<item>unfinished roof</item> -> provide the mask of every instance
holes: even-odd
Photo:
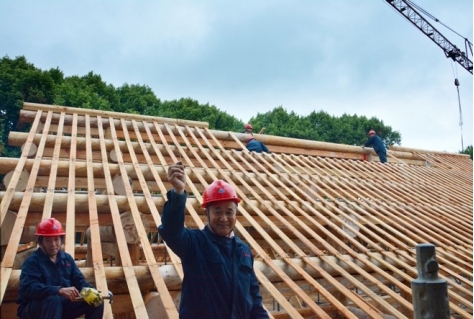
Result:
[[[188,177],[186,215],[186,227],[202,228],[206,220],[200,206],[203,189],[216,178],[222,179],[234,185],[241,200],[236,232],[251,247],[255,257],[255,268],[266,308],[274,318],[363,318],[412,318],[413,310],[410,283],[417,276],[415,247],[422,243],[434,243],[440,268],[439,275],[448,281],[451,315],[463,318],[473,318],[473,240],[473,198],[472,162],[468,156],[394,147],[388,152],[389,164],[380,164],[372,151],[360,147],[262,135],[255,136],[269,147],[271,154],[250,153],[244,147],[245,136],[240,133],[210,130],[207,123],[47,105],[25,103],[20,115],[20,123],[31,123],[30,133],[10,132],[9,144],[23,148],[21,158],[0,158],[0,174],[5,174],[5,191],[1,192],[1,314],[4,319],[15,313],[21,263],[35,247],[34,228],[40,220],[51,216],[62,222],[66,230],[65,250],[75,258],[84,275],[102,291],[112,290],[116,296],[113,305],[106,304],[106,318],[157,318],[178,318],[177,307],[183,274],[179,258],[160,240],[156,230],[169,185],[166,168],[180,159],[184,163]]]

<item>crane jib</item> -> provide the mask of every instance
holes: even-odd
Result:
[[[429,14],[411,1],[405,0],[386,0],[386,2],[407,19],[416,27],[442,49],[447,57],[460,64],[465,69],[473,75],[473,63],[469,57],[469,53],[472,59],[473,54],[472,43],[465,38],[464,37],[465,47],[465,51],[461,51],[458,47],[453,44],[442,34],[427,21],[415,8],[422,11],[426,14],[429,15]],[[440,20],[433,18],[438,22]]]

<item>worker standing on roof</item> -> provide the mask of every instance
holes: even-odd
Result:
[[[237,208],[240,201],[233,187],[229,184],[221,180],[216,180],[204,190],[202,206],[205,210],[208,224],[202,229],[191,229],[184,227],[186,202],[187,194],[185,190],[186,178],[182,162],[178,162],[168,168],[168,180],[174,188],[167,192],[167,201],[164,206],[162,216],[162,223],[158,228],[160,234],[170,248],[181,258],[184,274],[179,311],[180,319],[197,318],[215,319],[228,318],[242,318],[265,319],[270,317],[263,307],[259,286],[253,267],[253,256],[250,249],[241,239],[234,235],[234,229],[237,217]]]
[[[246,146],[249,151],[253,151],[259,153],[265,152],[266,153],[270,153],[270,152],[267,146],[262,142],[258,140],[254,137],[253,136],[249,136],[247,139],[247,144]]]
[[[61,223],[53,218],[47,218],[38,224],[36,232],[39,248],[32,253],[23,264],[20,277],[20,284],[17,316],[23,319],[45,319],[76,318],[85,314],[85,319],[102,319],[104,308],[101,294],[87,282],[77,266],[72,256],[60,249],[64,241],[64,232]],[[91,292],[82,302],[72,302],[77,298],[81,297],[81,291]]]
[[[372,147],[379,157],[381,163],[386,163],[387,161],[387,155],[385,146],[382,140],[376,133],[374,130],[370,130],[368,134],[369,135],[369,139],[364,145],[364,147]]]

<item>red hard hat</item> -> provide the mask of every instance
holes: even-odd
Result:
[[[61,224],[61,223],[54,218],[47,218],[39,223],[37,227],[37,229],[35,235],[40,236],[46,236],[48,237],[65,235],[65,233]]]
[[[251,124],[247,124],[249,123],[245,124],[245,129],[253,129]]]
[[[216,180],[208,186],[205,190],[203,196],[203,202],[200,206],[204,208],[210,203],[221,201],[232,200],[236,203],[240,203],[240,199],[237,196],[235,189],[229,184],[224,181],[220,180]]]
[[[374,135],[377,133],[373,130],[370,130],[368,134],[369,135]]]

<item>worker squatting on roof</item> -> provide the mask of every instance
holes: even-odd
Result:
[[[239,199],[233,187],[229,184],[221,180],[216,180],[204,190],[202,207],[206,210],[207,224],[202,230],[184,228],[186,199],[187,195],[185,190],[186,178],[184,167],[180,161],[168,168],[168,180],[174,188],[167,192],[167,201],[164,206],[162,216],[162,223],[158,228],[160,235],[166,243],[181,259],[184,273],[179,310],[180,319],[197,318],[217,319],[226,318],[250,318],[257,319],[269,318],[268,314],[262,304],[262,297],[259,291],[259,285],[253,267],[253,256],[248,245],[234,234]]]
[[[84,278],[71,255],[61,250],[64,240],[65,233],[60,222],[53,218],[47,218],[38,224],[36,232],[39,248],[32,253],[23,264],[21,272],[17,316],[22,319],[49,319],[74,318],[84,315],[86,319],[102,319],[104,308],[102,295],[89,283]],[[110,291],[109,298],[113,295]]]
[[[385,146],[382,140],[376,133],[374,130],[370,130],[368,134],[369,138],[367,142],[365,143],[363,147],[372,147],[379,157],[381,163],[386,163],[387,161],[387,155]]]
[[[256,139],[251,135],[247,137],[247,144],[246,146],[249,151],[254,151],[258,153],[267,152],[265,153],[270,153],[270,152],[267,146],[262,142]]]

